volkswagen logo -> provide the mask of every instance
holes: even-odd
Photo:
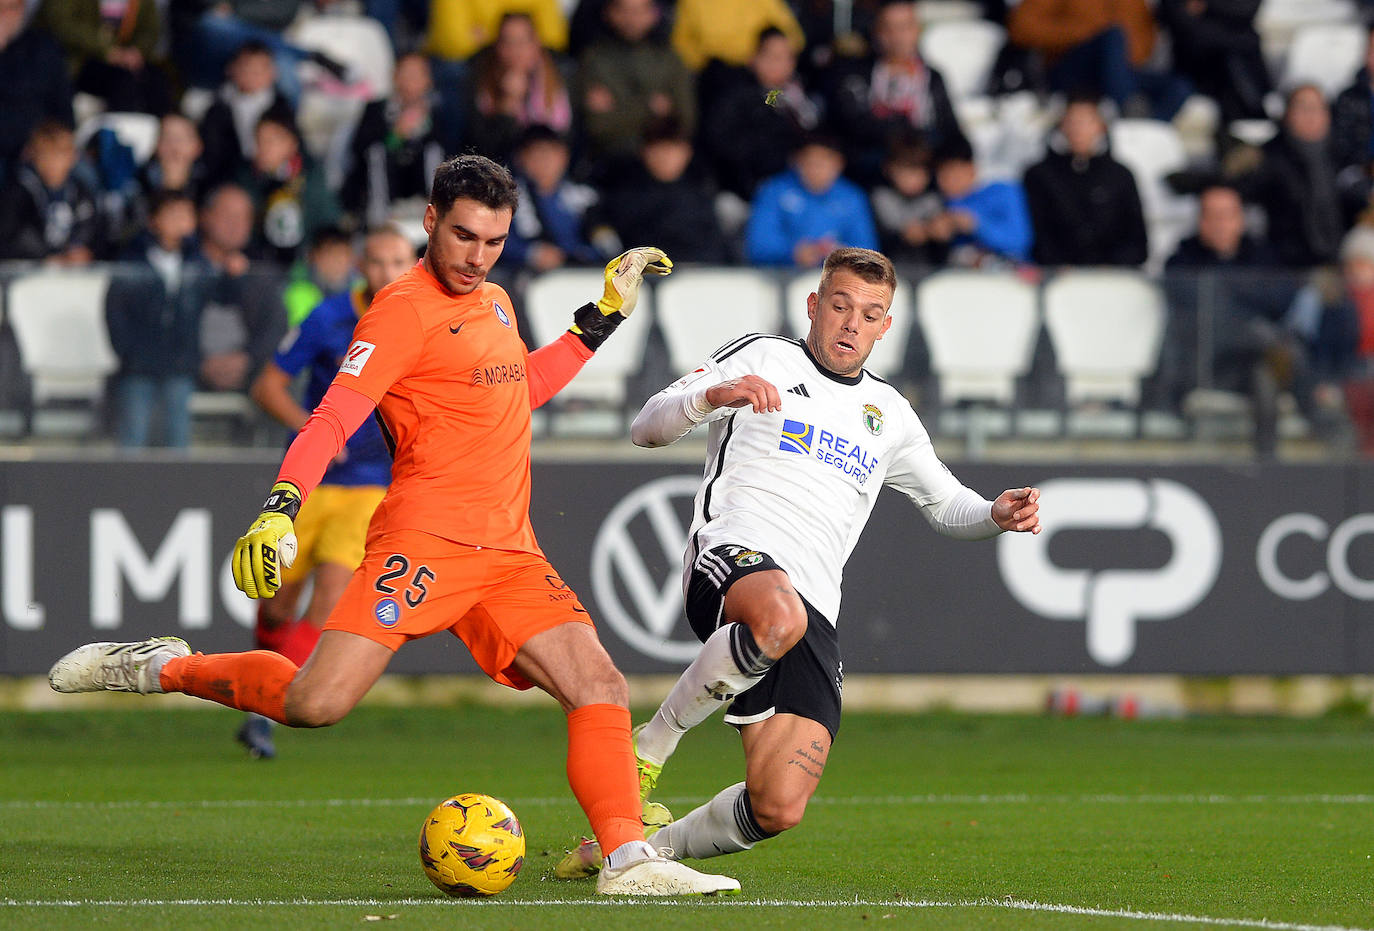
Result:
[[[681,569],[689,526],[681,517],[680,501],[691,502],[701,484],[700,476],[677,475],[656,479],[632,491],[608,513],[596,535],[591,552],[592,591],[601,615],[623,640],[642,653],[667,663],[690,663],[701,647],[688,630],[686,639],[671,638],[683,613]]]

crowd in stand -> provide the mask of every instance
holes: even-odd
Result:
[[[597,266],[626,245],[654,242],[679,262],[813,268],[838,244],[882,248],[911,273],[945,266],[1008,269],[1033,277],[1067,265],[1149,268],[1152,244],[1137,178],[1111,148],[1110,125],[1119,116],[1170,121],[1193,95],[1209,97],[1220,115],[1210,157],[1170,178],[1175,193],[1197,199],[1198,224],[1162,265],[1216,274],[1226,313],[1211,316],[1219,378],[1265,398],[1289,391],[1314,425],[1347,411],[1374,454],[1374,49],[1351,86],[1330,101],[1318,86],[1275,87],[1255,26],[1258,0],[983,0],[980,13],[1006,29],[986,92],[1030,94],[1059,114],[1037,155],[1016,171],[988,174],[940,72],[921,55],[922,4],[908,0],[750,0],[219,0],[0,0],[0,259],[74,265],[119,260],[135,271],[109,292],[107,322],[122,365],[116,393],[122,442],[148,442],[147,408],[161,401],[180,410],[192,389],[243,390],[285,329],[352,280],[350,236],[389,221],[415,231],[435,164],[454,152],[477,151],[512,166],[522,190],[503,264],[508,280],[566,265]],[[390,92],[362,106],[327,151],[312,150],[298,124],[303,93],[314,90],[345,100],[374,97],[347,57],[293,43],[289,27],[306,17],[364,15],[382,25],[396,55]],[[161,119],[155,151],[142,165],[112,129],[82,132],[73,100]],[[1172,331],[1187,331],[1201,289],[1194,274],[1169,287]],[[1157,393],[1162,403],[1178,405],[1192,359],[1165,355]],[[1240,140],[1227,127],[1273,115],[1276,131],[1262,145]],[[184,420],[164,440],[186,443]]]

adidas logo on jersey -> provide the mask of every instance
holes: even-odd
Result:
[[[804,384],[799,384],[791,388],[787,389],[787,393],[792,393],[804,397],[811,397]]]

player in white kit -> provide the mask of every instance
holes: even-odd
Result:
[[[888,258],[871,250],[844,247],[829,254],[816,292],[808,296],[809,333],[804,341],[757,333],[729,342],[692,372],[648,400],[632,426],[632,439],[639,446],[671,445],[700,423],[710,423],[708,454],[684,561],[684,592],[688,620],[704,646],[650,721],[635,731],[642,794],[646,800],[683,733],[729,703],[725,719],[741,731],[747,778],[653,835],[649,841],[671,858],[703,858],[739,851],[798,824],[820,780],[840,719],[842,669],[836,632],[842,571],[885,483],[905,493],[938,532],[961,539],[983,539],[1007,531],[1039,533],[1038,488],[1007,489],[991,502],[960,483],[935,455],[928,433],[903,395],[862,367],[876,341],[886,332],[897,277]],[[594,841],[586,841],[561,862],[556,873],[566,878],[593,874],[601,862]]]

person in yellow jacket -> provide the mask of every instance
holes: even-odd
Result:
[[[529,15],[535,26],[541,45],[555,52],[565,51],[568,40],[568,24],[558,0],[431,0],[428,37],[425,51],[439,58],[454,61],[465,60],[496,40],[501,20],[507,13],[523,13]]]
[[[747,4],[735,0],[678,0],[670,43],[686,65],[694,71],[700,71],[712,57],[730,66],[747,66],[756,51],[759,34],[770,26],[780,30],[788,37],[795,53],[800,53],[805,45],[805,36],[795,16],[784,0],[753,0]]]

